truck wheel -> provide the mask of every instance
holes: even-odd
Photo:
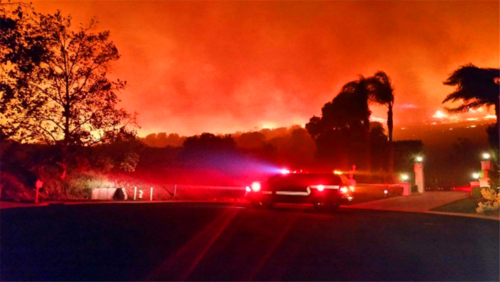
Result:
[[[340,205],[336,203],[330,203],[332,204],[328,204],[327,207],[328,212],[335,212],[339,209]]]
[[[270,200],[266,202],[265,205],[268,209],[270,209],[274,207],[275,203],[274,201]]]

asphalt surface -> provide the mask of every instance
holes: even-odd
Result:
[[[426,214],[346,209],[341,209],[335,213],[318,213],[308,206],[278,206],[271,210],[224,204],[177,203],[138,204],[75,205],[71,206],[53,205],[45,207],[6,209],[1,211],[0,262],[0,280],[237,280],[482,280],[499,280],[499,234],[500,230],[499,221]]]

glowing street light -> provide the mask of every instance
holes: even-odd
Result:
[[[417,156],[416,159],[416,161],[420,163],[423,162],[423,156]]]
[[[402,174],[401,176],[401,180],[405,181],[409,180],[409,178],[408,174]]]
[[[482,154],[482,158],[486,160],[490,159],[491,155],[488,153],[486,152]]]
[[[472,177],[475,179],[479,179],[480,176],[479,173],[476,172],[472,174]]]

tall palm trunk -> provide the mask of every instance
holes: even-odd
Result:
[[[365,127],[366,148],[366,154],[367,164],[366,169],[369,174],[369,178],[371,178],[371,151],[370,132],[370,128],[369,119],[366,119],[365,122],[366,126]]]
[[[388,113],[387,124],[388,128],[389,148],[389,168],[390,182],[393,182],[394,164],[394,160],[393,139],[393,107],[392,103],[388,103]]]
[[[495,111],[497,122],[498,124],[500,120],[499,121],[500,113],[500,96],[499,94],[498,99],[495,104]]]

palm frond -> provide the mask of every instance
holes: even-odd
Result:
[[[447,80],[443,84],[451,86],[455,86],[457,90],[446,96],[443,102],[462,100],[466,103],[473,99],[481,100],[490,103],[494,103],[498,100],[498,96],[500,92],[500,85],[496,84],[494,81],[500,77],[500,70],[491,68],[479,68],[471,64],[469,64],[459,68],[452,73]]]
[[[446,110],[451,113],[463,113],[467,112],[472,109],[476,109],[484,105],[485,105],[485,103],[481,101],[476,101],[478,100],[466,103],[465,103],[455,108],[453,108],[445,107]]]

